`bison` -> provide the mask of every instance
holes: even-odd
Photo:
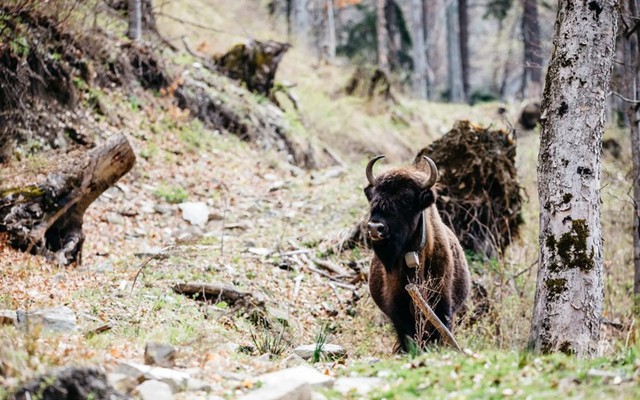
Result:
[[[367,228],[374,252],[370,268],[369,288],[376,305],[391,319],[398,337],[398,350],[407,351],[408,345],[407,338],[415,339],[417,329],[414,306],[405,287],[412,282],[425,283],[427,301],[444,325],[450,330],[454,314],[463,304],[470,290],[470,274],[462,247],[454,234],[442,221],[435,205],[437,193],[434,186],[438,178],[438,171],[433,161],[427,157],[418,157],[413,165],[388,171],[375,178],[372,171],[374,163],[385,156],[378,156],[370,160],[366,168],[366,174],[369,184],[364,190],[370,206],[370,213]],[[429,343],[440,339],[438,332],[432,327],[423,332],[422,343]]]

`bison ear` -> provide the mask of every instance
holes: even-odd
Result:
[[[425,209],[429,207],[436,202],[436,194],[435,190],[432,186],[431,188],[424,189],[420,194],[420,201],[421,209]]]
[[[364,190],[365,195],[368,201],[370,202],[372,198],[373,194],[373,187],[370,185],[368,185]]]

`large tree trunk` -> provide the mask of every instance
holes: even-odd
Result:
[[[411,30],[412,34],[412,46],[413,66],[412,83],[414,96],[421,99],[427,99],[427,90],[426,77],[427,67],[426,52],[424,38],[424,25],[422,9],[422,0],[411,0],[412,18]]]
[[[458,3],[455,1],[451,1],[446,8],[447,42],[448,76],[448,82],[449,100],[452,102],[461,102],[463,99],[463,90],[461,78],[462,77],[459,40],[458,21]]]
[[[110,137],[103,145],[90,151],[86,155],[64,171],[51,174],[42,185],[0,190],[0,231],[6,231],[12,245],[24,251],[43,255],[56,260],[62,266],[80,259],[84,236],[82,229],[84,213],[91,203],[132,168],[135,162],[135,156],[125,136],[120,134]]]
[[[540,205],[539,267],[529,347],[538,352],[559,351],[581,355],[594,355],[599,335],[603,298],[602,240],[600,222],[600,158],[605,112],[605,105],[612,67],[618,14],[615,0],[596,0],[589,2],[560,2],[555,28],[554,51],[550,64],[543,97],[541,143],[538,162],[538,174]]]
[[[469,37],[469,32],[468,9],[467,0],[458,0],[458,14],[459,36],[460,57],[462,92],[462,98],[466,101],[468,101],[470,95],[469,90],[469,51],[468,47]]]
[[[305,46],[309,44],[310,42],[311,20],[307,6],[307,0],[290,0],[290,28],[291,33],[294,37],[297,44]]]
[[[634,311],[640,314],[640,107],[637,103],[640,99],[640,64],[638,48],[640,40],[640,33],[637,29],[629,31],[635,27],[639,16],[637,0],[625,0],[625,7],[629,27],[626,33],[627,39],[625,46],[625,65],[624,76],[626,97],[634,102],[629,104],[627,113],[630,125],[630,136],[631,140],[634,207],[633,235],[634,257]]]
[[[386,6],[386,0],[377,0],[377,19],[376,23],[377,43],[377,50],[378,66],[382,71],[387,72],[389,71],[388,46],[387,47],[388,37],[386,26],[387,25],[385,12]]]
[[[541,71],[542,67],[542,60],[540,40],[540,29],[538,19],[537,0],[524,0],[524,9],[522,19],[522,32],[524,51],[524,68],[522,78],[521,93],[524,98],[539,98],[541,93],[542,75]]]

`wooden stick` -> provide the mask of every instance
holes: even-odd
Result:
[[[414,302],[422,312],[427,319],[438,331],[448,344],[456,350],[464,354],[466,354],[461,348],[451,332],[442,322],[425,300],[419,291],[417,286],[414,284],[410,284],[406,286],[406,290],[412,298]]]

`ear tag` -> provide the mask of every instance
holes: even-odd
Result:
[[[408,267],[411,268],[416,268],[420,266],[419,257],[418,258],[418,253],[414,251],[410,252],[405,253],[405,261]]]

